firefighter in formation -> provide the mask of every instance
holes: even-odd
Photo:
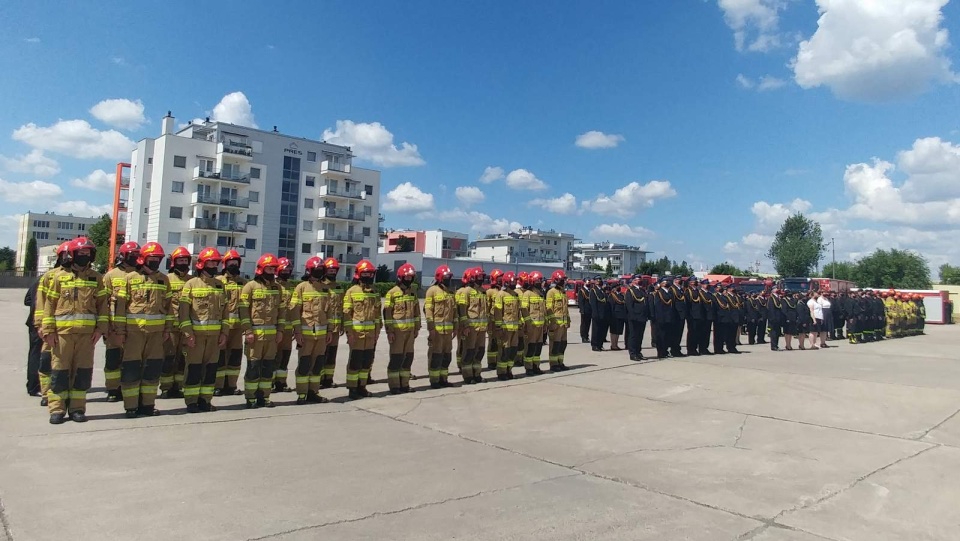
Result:
[[[881,293],[886,312],[885,316],[885,338],[899,338],[924,334],[924,326],[926,313],[922,295],[913,293],[901,292],[892,289]]]

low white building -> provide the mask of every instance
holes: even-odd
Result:
[[[442,258],[461,258],[469,255],[467,234],[443,229],[435,230],[394,230],[384,233],[383,245],[380,250],[381,253],[391,253],[400,252],[403,247],[401,237],[408,239],[412,246],[412,252],[423,253],[425,257]]]
[[[575,246],[576,251],[574,269],[585,271],[604,271],[609,263],[614,274],[633,274],[638,266],[646,261],[647,254],[652,253],[633,246],[606,242],[602,243],[580,243]]]
[[[81,236],[85,236],[89,227],[97,222],[100,218],[78,217],[71,215],[60,215],[47,212],[41,213],[28,212],[20,215],[17,240],[15,266],[22,269],[26,266],[26,252],[27,244],[31,238],[36,239],[38,250],[38,256],[42,255],[44,247],[57,246],[63,242]],[[38,271],[47,271],[53,262],[47,264],[44,257],[38,257]]]
[[[299,270],[308,258],[316,255],[337,257],[341,262],[343,276],[352,276],[352,266],[363,258],[375,257],[378,240],[380,172],[353,166],[351,148],[293,136],[214,121],[194,122],[176,132],[174,118],[169,114],[163,119],[160,137],[141,139],[131,157],[130,183],[126,237],[137,242],[157,241],[169,249],[183,244],[195,254],[205,246],[216,246],[221,252],[236,248],[244,258],[242,272],[253,275],[256,259],[265,251],[291,260]]]
[[[527,227],[516,232],[488,235],[475,241],[471,255],[473,259],[499,263],[546,263],[568,269],[573,268],[570,256],[575,238],[573,234]]]

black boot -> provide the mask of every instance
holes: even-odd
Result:
[[[82,423],[87,421],[87,419],[84,412],[78,411],[73,411],[69,416],[71,420],[78,423]]]
[[[122,395],[120,389],[116,389],[107,391],[107,402],[111,403],[115,403],[121,401],[122,401]]]
[[[133,419],[138,417],[138,410],[135,408],[131,409],[126,409],[125,412],[125,417],[129,419]]]
[[[198,413],[201,411],[198,403],[192,403],[187,405],[187,413]]]
[[[183,398],[184,396],[182,390],[178,385],[174,385],[169,391],[168,394],[169,398]]]
[[[442,387],[441,383],[439,382],[431,382],[430,385],[431,389],[441,389]]]
[[[499,381],[506,381],[510,379],[508,374],[498,374],[497,378],[498,378]]]
[[[256,399],[249,399],[247,400],[246,401],[246,409],[257,409],[258,407],[258,403]]]
[[[218,397],[224,396],[224,389],[220,388],[215,388],[213,392],[213,396]]]
[[[308,391],[306,397],[306,402],[312,404],[323,403],[327,403],[329,400],[321,396],[316,392],[312,391]]]
[[[145,416],[154,416],[159,415],[159,411],[154,407],[156,406],[143,406],[139,407],[137,411],[138,415]]]
[[[66,417],[64,413],[55,413],[50,415],[49,423],[55,425],[63,424],[66,420],[65,417]]]
[[[41,397],[40,404],[42,407],[47,407],[48,405],[48,399],[46,396],[42,396],[44,397]]]

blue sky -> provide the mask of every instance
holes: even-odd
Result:
[[[0,9],[0,150],[0,245],[13,244],[12,217],[29,209],[97,213],[110,201],[106,177],[133,141],[158,134],[160,118],[170,109],[180,122],[207,116],[352,145],[362,165],[383,170],[382,204],[388,227],[445,227],[476,235],[529,225],[572,232],[585,240],[627,242],[705,267],[724,260],[772,269],[762,254],[783,218],[798,209],[820,221],[843,260],[883,247],[915,248],[934,263],[960,263],[960,184],[957,77],[953,65],[959,8],[946,0],[873,1],[863,0],[652,0],[648,2],[417,2],[158,3],[148,10],[130,2],[4,2]]]

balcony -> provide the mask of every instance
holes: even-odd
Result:
[[[232,249],[237,251],[241,257],[246,257],[246,248],[242,246],[214,246],[219,251],[221,255]],[[194,243],[190,243],[186,245],[191,254],[198,254],[202,250],[209,246],[201,246]]]
[[[340,232],[328,233],[322,229],[318,232],[317,241],[334,242],[339,242],[361,244],[364,240],[363,235],[354,233],[355,234]]]
[[[253,151],[251,146],[240,141],[233,140],[229,140],[218,144],[218,153],[220,153],[230,157],[234,157],[246,161],[252,160]]]
[[[199,230],[219,231],[233,233],[243,233],[247,231],[247,223],[221,221],[202,218],[190,218],[190,229]]]
[[[366,192],[359,190],[348,190],[341,188],[333,188],[326,186],[320,186],[319,191],[319,195],[322,197],[336,197],[348,199],[353,199],[366,200]]]
[[[219,197],[212,195],[208,195],[195,192],[192,194],[191,203],[193,205],[201,204],[206,205],[213,205],[234,208],[240,208],[245,209],[249,208],[250,202],[248,198],[237,198]]]
[[[318,214],[318,218],[325,219],[337,219],[351,221],[364,221],[366,216],[363,212],[352,211],[352,212],[347,209],[342,209],[320,208]]]
[[[194,180],[206,179],[209,180],[218,180],[243,184],[250,185],[250,180],[249,175],[232,173],[223,173],[219,170],[215,171],[207,171],[201,170],[199,166],[194,168],[193,177]]]
[[[349,177],[351,173],[351,165],[334,162],[331,162],[326,160],[321,162],[321,175],[331,178],[340,179],[345,179]]]
[[[353,253],[347,253],[342,255],[339,259],[340,263],[345,264],[355,264],[360,262],[363,258],[361,254]]]

